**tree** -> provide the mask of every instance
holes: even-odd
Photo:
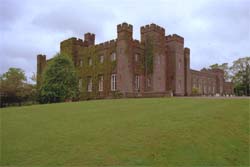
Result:
[[[239,58],[238,60],[234,61],[232,67],[231,65],[230,69],[233,75],[232,80],[235,86],[235,91],[237,95],[245,95],[250,96],[250,57],[245,57],[243,58]]]
[[[19,68],[9,68],[9,70],[5,73],[0,76],[0,82],[1,102],[1,107],[12,103],[19,103],[20,106],[22,102],[23,102],[30,93],[29,90],[31,90],[27,88],[27,84],[26,82],[27,80],[25,74],[23,70]]]
[[[230,73],[230,69],[228,65],[228,63],[224,63],[220,65],[216,63],[216,64],[211,65],[209,66],[211,70],[212,69],[217,69],[215,68],[223,70],[224,72],[224,78],[226,81],[230,81],[231,77]]]
[[[44,72],[41,87],[39,91],[39,100],[41,103],[45,103],[62,102],[66,100],[71,100],[77,98],[79,93],[78,92],[78,81],[77,76],[72,60],[67,56],[61,54],[57,54],[48,65]]]

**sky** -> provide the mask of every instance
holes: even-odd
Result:
[[[61,41],[72,37],[83,38],[85,32],[90,32],[96,34],[96,43],[99,43],[117,38],[116,25],[125,22],[133,25],[133,37],[140,40],[140,27],[149,24],[154,23],[166,29],[166,35],[173,34],[177,34],[185,38],[185,47],[191,48],[191,68],[197,70],[215,63],[231,63],[238,58],[243,57],[250,56],[250,0],[153,0],[151,1],[145,0],[61,0],[0,0],[0,53],[1,57],[0,66],[0,74],[6,72],[10,67],[14,67],[23,69],[28,77],[32,76],[36,71],[36,54],[45,54],[49,59],[59,51]]]

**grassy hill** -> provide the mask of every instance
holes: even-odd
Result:
[[[89,101],[82,102],[27,106],[29,107],[17,107],[1,109],[0,113],[1,121],[0,137],[1,141],[1,153],[0,166],[90,166],[154,166],[158,165],[167,166],[167,165],[176,166],[249,166],[249,137],[250,133],[249,128],[249,99],[220,99],[164,98],[152,98],[148,99],[130,99]]]

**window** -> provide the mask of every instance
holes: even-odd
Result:
[[[112,74],[111,77],[111,91],[116,91],[116,74]]]
[[[84,60],[80,59],[80,67],[83,67],[83,61]]]
[[[178,64],[178,68],[181,69],[181,60],[179,60]]]
[[[87,86],[87,90],[88,92],[92,92],[92,78],[90,77],[88,77],[87,82],[88,80],[87,84],[88,82]]]
[[[82,79],[79,79],[79,89],[81,92],[82,88]]]
[[[98,58],[100,58],[99,61],[101,63],[105,62],[104,61],[104,56],[102,55]]]
[[[139,57],[138,59],[139,55],[137,54],[135,54],[134,57],[135,62],[139,62],[138,61]]]
[[[138,90],[140,89],[140,79],[139,75],[136,75],[135,78],[135,89]]]
[[[116,53],[114,51],[111,55],[111,61],[115,61],[116,59]]]
[[[103,91],[103,75],[99,75],[99,90],[100,92]]]
[[[88,63],[90,67],[92,64],[92,59],[90,58],[88,58]]]

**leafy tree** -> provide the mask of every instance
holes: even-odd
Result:
[[[243,58],[239,58],[238,60],[234,61],[232,67],[231,65],[230,69],[233,75],[232,80],[235,86],[235,91],[237,95],[245,95],[250,96],[250,57],[245,57]]]
[[[77,76],[72,60],[67,56],[58,53],[48,65],[43,75],[43,78],[41,87],[39,91],[39,100],[41,103],[45,103],[62,102],[66,100],[71,100],[77,98],[79,93],[78,92],[78,81]]]
[[[226,81],[230,81],[231,77],[230,72],[230,67],[229,69],[228,63],[224,63],[220,65],[218,64],[214,64],[209,66],[211,70],[212,69],[216,69],[216,68],[220,69],[224,71],[224,77]]]
[[[23,70],[19,68],[9,68],[9,70],[5,73],[0,76],[0,81],[1,103],[1,107],[7,105],[14,103],[19,103],[20,106],[22,102],[27,100],[30,95],[32,90],[31,85],[27,84],[26,82],[27,80],[25,74]]]

